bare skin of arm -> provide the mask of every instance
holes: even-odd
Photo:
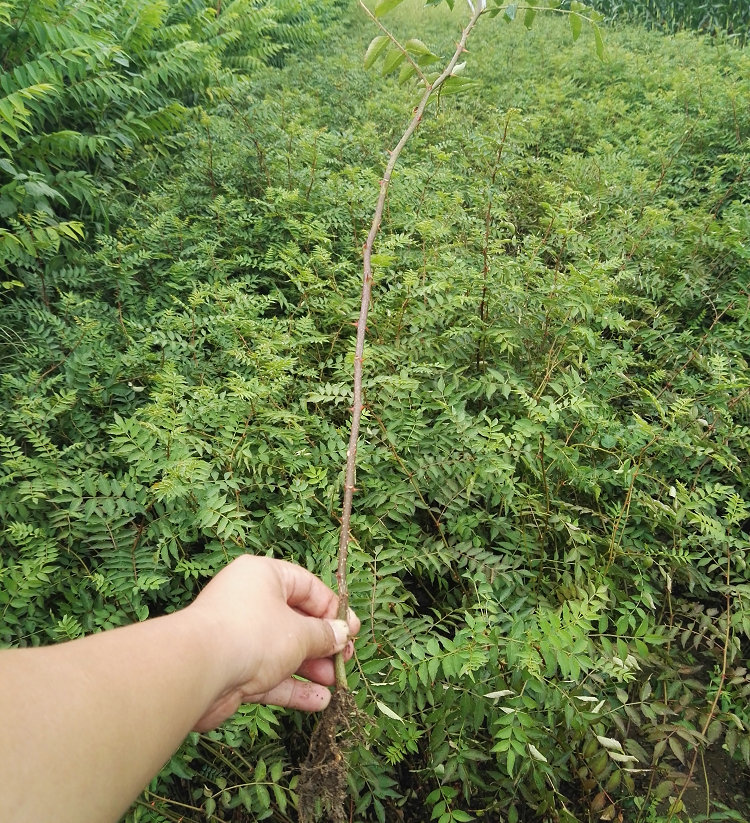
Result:
[[[322,709],[329,702],[334,676],[331,655],[343,649],[346,657],[352,654],[351,638],[359,629],[359,620],[351,613],[348,623],[335,620],[337,596],[315,576],[296,565],[245,555],[232,562],[215,577],[190,606],[174,614],[46,648],[0,651],[0,772],[3,776],[0,798],[4,819],[25,823],[53,820],[57,823],[104,823],[117,820],[192,729],[204,731],[220,724],[244,702],[266,703],[311,711]]]

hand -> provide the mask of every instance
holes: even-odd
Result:
[[[337,596],[319,579],[301,567],[279,560],[243,555],[219,572],[186,611],[203,620],[209,629],[209,639],[221,670],[223,689],[195,726],[196,731],[204,731],[214,727],[233,714],[241,703],[253,702],[284,706],[310,711],[324,709],[332,697],[328,687],[335,682],[332,654],[342,651],[347,660],[354,654],[352,639],[360,629],[360,621],[350,609],[348,621],[336,620]],[[305,681],[294,678],[293,674],[303,677]]]

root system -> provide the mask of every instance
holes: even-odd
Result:
[[[298,785],[299,801],[299,823],[313,823],[321,819],[335,823],[347,823],[348,817],[343,808],[347,797],[347,776],[346,753],[362,737],[358,720],[359,714],[351,692],[340,688],[334,694],[329,705],[324,711],[312,734],[307,757],[301,769],[301,777]]]

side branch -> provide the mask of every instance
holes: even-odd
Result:
[[[391,153],[380,186],[380,190],[370,229],[363,250],[363,273],[360,310],[358,322],[354,360],[354,385],[351,428],[347,452],[337,570],[339,605],[338,618],[346,619],[349,597],[347,580],[348,548],[351,540],[350,527],[353,497],[356,483],[356,454],[361,416],[363,408],[362,387],[362,365],[364,353],[365,333],[373,280],[371,259],[373,248],[381,223],[388,189],[395,166],[404,147],[417,128],[430,98],[453,72],[463,52],[468,38],[483,12],[481,4],[476,8],[462,33],[452,57],[440,75],[431,83],[426,82],[423,94],[404,133]],[[337,654],[335,661],[337,689],[348,689],[343,657]]]
[[[365,4],[363,0],[359,0],[359,5],[370,18],[375,23],[389,40],[401,51],[407,61],[412,67],[423,82],[427,85],[427,80],[420,67],[414,60],[407,50],[381,22]]]

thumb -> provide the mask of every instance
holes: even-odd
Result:
[[[349,627],[345,620],[313,618],[308,616],[301,616],[298,636],[302,642],[305,660],[329,657],[344,650],[349,639]]]

